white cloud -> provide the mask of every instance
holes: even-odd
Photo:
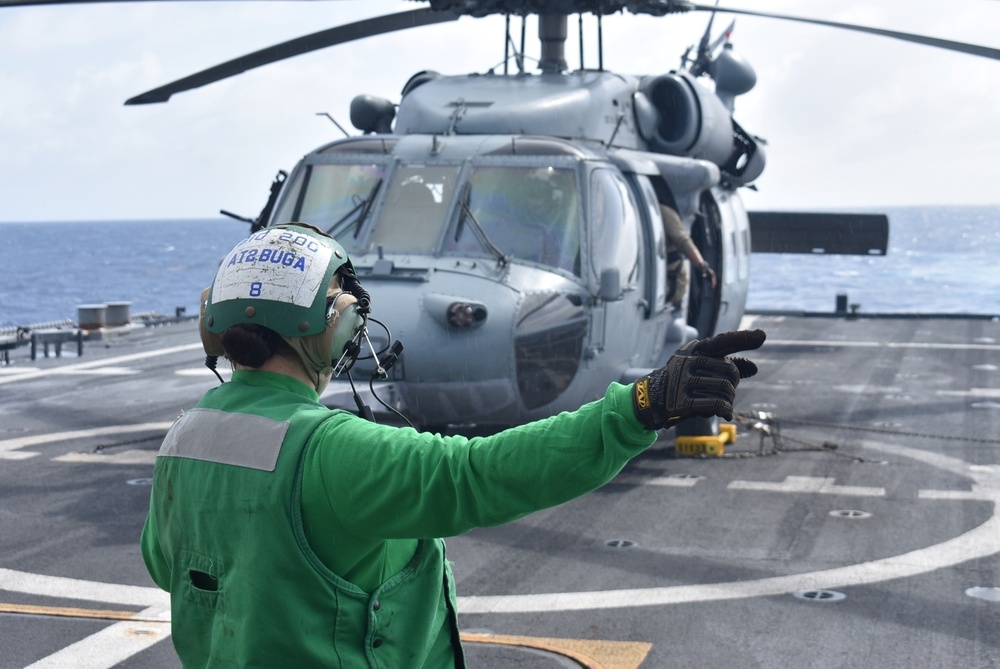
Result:
[[[203,217],[225,208],[253,217],[264,203],[271,178],[310,149],[341,135],[319,112],[328,112],[349,129],[349,101],[361,92],[397,100],[403,83],[419,69],[435,69],[447,74],[486,71],[503,57],[503,19],[471,19],[374,38],[309,54],[178,95],[166,104],[124,108],[126,98],[218,63],[285,40],[364,17],[412,9],[418,5],[393,0],[296,3],[121,3],[3,8],[0,14],[0,195],[0,220]],[[992,128],[1000,113],[1000,62],[821,27],[737,16],[733,44],[758,72],[758,87],[738,100],[736,116],[745,129],[768,139],[768,168],[745,198],[750,208],[857,206],[941,203],[997,203],[993,183],[1000,172],[1000,141]],[[944,12],[939,2],[887,0],[878,4],[826,0],[758,2],[724,0],[722,5],[851,22],[995,46],[1000,3],[956,0]],[[676,67],[683,49],[698,41],[708,19],[705,13],[658,18],[613,15],[604,19],[606,68],[633,74],[663,72]],[[572,68],[577,66],[576,21],[572,20],[567,53]],[[537,55],[533,24],[529,24],[529,55]],[[589,48],[585,64],[597,65],[596,51]],[[722,16],[714,22],[718,32],[731,20]],[[587,19],[588,40],[592,42],[593,20]]]

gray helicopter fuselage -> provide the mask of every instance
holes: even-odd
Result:
[[[308,155],[291,175],[272,222],[300,220],[330,231],[347,250],[363,284],[372,296],[373,312],[406,347],[399,363],[389,372],[397,394],[416,423],[440,425],[451,423],[510,425],[571,409],[601,396],[611,381],[626,381],[655,366],[694,332],[666,302],[665,239],[648,176],[628,171],[627,162],[568,141],[512,135],[393,135],[341,140]],[[553,203],[563,213],[533,218],[515,210],[521,202],[519,186],[545,176],[563,179]],[[371,339],[377,354],[390,345],[390,335],[370,324]],[[360,360],[354,372],[366,377],[375,369],[373,360]],[[562,226],[553,242],[547,232],[557,217]],[[345,204],[331,209],[332,200],[346,194]],[[343,185],[358,182],[358,191],[344,193]],[[414,189],[423,195],[424,203],[410,201]]]
[[[495,75],[471,75],[434,78],[408,92],[400,105],[394,128],[397,134],[432,134],[535,135],[569,138],[579,141],[633,148],[643,148],[631,110],[632,98],[638,86],[638,79],[606,72],[580,71],[581,72],[507,76]]]

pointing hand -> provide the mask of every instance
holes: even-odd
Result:
[[[637,418],[649,429],[669,428],[686,419],[695,416],[707,417],[720,416],[728,420],[732,419],[735,390],[740,380],[755,375],[758,369],[754,363],[743,358],[729,358],[730,354],[759,348],[765,342],[766,334],[758,329],[723,333],[707,339],[690,341],[679,349],[664,366],[639,379],[633,386],[633,405]]]

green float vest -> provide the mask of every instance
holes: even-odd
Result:
[[[334,574],[316,557],[305,538],[300,505],[303,455],[311,433],[333,413],[321,405],[287,390],[228,383],[206,394],[198,407],[180,418],[167,435],[156,462],[150,514],[161,549],[169,565],[173,642],[184,667],[250,667],[299,668],[325,667],[401,669],[431,668],[426,659],[441,631],[450,633],[458,667],[464,664],[458,638],[453,576],[445,558],[444,541],[422,540],[411,562],[370,594]]]

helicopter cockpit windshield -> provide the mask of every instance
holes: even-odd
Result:
[[[403,164],[394,169],[377,221],[372,222],[371,238],[368,243],[368,248],[381,248],[386,252],[432,254],[436,251],[445,222],[448,209],[459,175],[460,165],[437,165]]]
[[[384,253],[492,257],[503,263],[514,261],[536,263],[581,276],[580,260],[582,208],[576,168],[539,164],[536,157],[530,165],[463,163],[321,163],[307,165],[293,180],[271,223],[300,220],[330,232],[351,255],[362,255],[377,249]]]
[[[482,236],[507,257],[556,267],[579,275],[580,217],[579,197],[574,170],[548,167],[502,166],[473,166],[468,175],[468,188],[465,202],[453,230],[446,237],[442,253],[466,255],[484,252]],[[465,224],[467,217],[471,219],[471,225]]]
[[[307,222],[328,231],[350,252],[356,249],[362,225],[381,186],[385,169],[381,164],[318,164],[307,166],[303,177],[293,184],[294,191],[284,199],[284,204],[276,214],[275,221],[298,221]]]

